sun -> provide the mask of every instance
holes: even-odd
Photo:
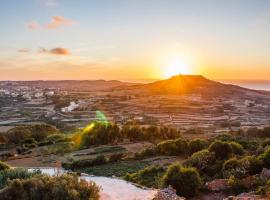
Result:
[[[165,78],[169,78],[173,76],[181,74],[186,75],[191,73],[191,71],[190,67],[188,63],[182,59],[179,58],[175,58],[177,59],[172,60],[167,64],[169,65],[164,66],[164,74]]]

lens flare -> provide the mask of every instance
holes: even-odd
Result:
[[[109,123],[106,116],[105,115],[102,111],[96,111],[95,114],[95,121],[90,122],[89,124],[82,129],[82,131],[80,131],[74,134],[74,136],[72,138],[73,141],[76,146],[78,147],[82,145],[86,136],[87,136],[95,126],[96,122],[101,123],[107,126]]]
[[[109,122],[106,117],[104,113],[100,111],[96,111],[96,118],[97,122],[99,122],[103,123],[107,125],[109,124]]]

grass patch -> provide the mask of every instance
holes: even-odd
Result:
[[[122,177],[124,176],[128,173],[133,173],[143,169],[148,166],[150,165],[150,163],[146,161],[119,161],[121,162],[112,163],[104,164],[106,165],[95,166],[87,168],[76,170],[77,172],[81,172],[90,174],[98,176],[105,176],[109,177],[113,176]]]

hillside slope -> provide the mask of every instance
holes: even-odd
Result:
[[[192,94],[197,94],[213,96],[220,96],[229,95],[227,96],[236,95],[269,95],[270,93],[265,91],[261,91],[253,90],[234,85],[229,84],[225,84],[218,82],[210,80],[200,75],[177,75],[165,80],[162,80],[151,83],[120,87],[114,88],[117,90],[124,90],[127,92],[131,92],[135,94],[141,94],[158,95],[167,94],[171,95]]]

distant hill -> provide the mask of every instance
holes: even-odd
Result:
[[[45,81],[40,80],[36,81],[21,81],[17,83],[27,86],[33,86],[43,88],[57,88],[65,90],[82,91],[96,91],[109,90],[109,89],[121,86],[129,86],[136,85],[133,83],[123,82],[116,80],[107,80],[109,81],[103,80],[67,80]]]
[[[225,84],[218,82],[210,80],[200,75],[177,75],[165,80],[156,81],[151,83],[120,87],[116,88],[118,90],[132,91],[132,93],[141,94],[152,94],[150,95],[159,94],[166,94],[175,95],[196,93],[197,94],[216,96],[233,95],[269,95],[270,93],[266,91],[260,91],[249,89],[234,85],[229,84]]]

